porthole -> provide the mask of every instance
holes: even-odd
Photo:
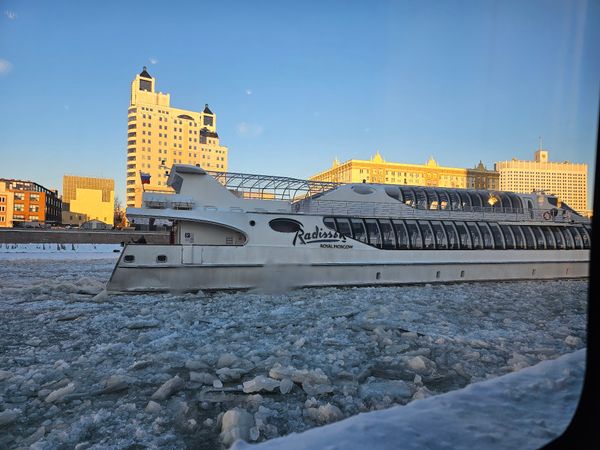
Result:
[[[365,195],[375,192],[375,190],[371,187],[364,184],[357,184],[359,185],[352,186],[352,190],[358,194]]]
[[[270,221],[269,226],[275,231],[285,233],[294,233],[302,229],[302,224],[296,220],[284,218],[278,218]]]
[[[250,220],[249,223],[250,226],[255,226],[256,224],[257,223],[253,220]]]
[[[166,263],[167,261],[167,256],[165,255],[158,255],[156,258],[156,262],[159,263]]]
[[[127,255],[122,259],[127,263],[131,263],[135,261],[135,256],[133,255]]]

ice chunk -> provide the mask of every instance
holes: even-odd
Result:
[[[412,393],[408,384],[401,380],[382,380],[380,381],[374,381],[361,385],[359,389],[359,394],[362,399],[370,400],[377,399],[382,399],[385,395],[396,401],[409,398]]]
[[[204,370],[209,369],[209,366],[205,361],[197,359],[193,359],[195,360],[188,360],[185,362],[185,366],[187,369],[195,371],[200,370]]]
[[[233,443],[237,439],[250,440],[251,433],[250,432],[251,428],[255,426],[253,416],[245,410],[237,407],[226,411],[222,418],[220,437],[223,443],[228,446]]]
[[[116,374],[117,375],[112,375],[103,382],[104,386],[102,393],[111,393],[121,391],[127,389],[131,383],[132,383],[133,379],[124,375]]]
[[[280,388],[280,392],[283,394],[287,394],[288,393],[292,390],[294,382],[289,378],[285,378],[281,380],[279,388]]]
[[[582,345],[582,341],[579,337],[571,336],[573,335],[568,335],[564,340],[566,344],[573,347],[577,347]]]
[[[152,400],[164,400],[171,396],[174,393],[180,390],[185,384],[183,380],[177,375],[176,376],[168,380],[161,386],[157,390],[151,397]]]
[[[424,386],[420,386],[417,390],[412,397],[412,400],[424,399],[433,395],[433,393],[428,389]]]
[[[224,382],[231,382],[239,380],[247,371],[244,369],[240,369],[238,368],[234,369],[226,367],[217,370],[216,372],[220,380]]]
[[[22,411],[19,409],[12,409],[8,410],[8,409],[1,412],[0,413],[0,426],[8,425],[9,424],[15,421],[21,415]]]
[[[280,386],[280,381],[275,380],[271,378],[268,378],[262,375],[260,375],[249,381],[243,382],[243,391],[246,393],[261,392],[259,391],[265,390],[270,392]]]
[[[53,391],[46,397],[45,402],[50,403],[60,401],[67,395],[72,393],[75,389],[75,384],[72,382],[63,387]]]
[[[153,414],[157,414],[162,408],[160,404],[152,400],[150,400],[147,405],[145,409],[146,412]]]
[[[322,424],[334,422],[342,419],[343,415],[341,411],[337,406],[327,403],[326,405],[322,405],[317,408],[311,407],[307,409],[307,415],[313,420]]]
[[[12,373],[8,371],[2,370],[0,370],[0,382],[4,381],[12,377]]]
[[[216,378],[216,377],[208,373],[204,372],[198,372],[190,371],[189,373],[190,381],[195,382],[199,382],[206,385],[212,385]]]
[[[227,367],[231,368],[236,367],[239,362],[240,361],[238,357],[230,353],[225,353],[220,356],[216,364],[217,368],[222,368]]]
[[[216,388],[223,388],[223,384],[221,380],[219,379],[214,379],[212,385]]]

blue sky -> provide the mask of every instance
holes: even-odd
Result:
[[[200,111],[206,102],[217,115],[221,143],[229,147],[229,170],[305,177],[329,167],[334,157],[369,159],[378,149],[386,160],[422,164],[432,155],[443,166],[472,167],[481,160],[491,169],[494,162],[514,158],[531,159],[541,136],[552,160],[588,163],[593,177],[598,113],[600,61],[600,3],[591,1],[326,1],[291,2],[275,1],[164,2],[152,1],[72,1],[0,0],[0,177],[28,178],[60,189],[64,173],[115,178],[118,196],[124,198],[127,111],[130,82],[145,64],[157,81],[157,90],[170,93],[172,106]]]

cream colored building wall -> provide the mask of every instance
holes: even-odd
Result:
[[[421,165],[387,162],[378,153],[370,160],[361,160],[353,159],[340,164],[337,160],[333,163],[332,167],[313,176],[309,179],[320,181],[327,181],[349,183],[359,183],[364,180],[370,183],[399,184],[461,188],[499,189],[499,175],[494,171],[444,167],[440,166],[431,158],[426,165]]]
[[[167,171],[176,163],[199,165],[207,170],[218,171],[228,171],[228,148],[221,145],[218,136],[201,137],[201,131],[204,127],[211,133],[217,133],[217,118],[215,114],[194,111],[171,107],[169,94],[155,93],[155,78],[150,79],[152,92],[139,90],[141,76],[137,75],[131,85],[131,102],[128,112],[128,132],[126,190],[126,205],[140,207],[143,191],[173,192],[166,184],[168,176]],[[142,186],[140,172],[151,174],[150,183]],[[212,118],[212,124],[206,122]]]
[[[521,193],[529,193],[542,190],[547,193],[556,195],[576,211],[582,214],[589,214],[587,194],[587,176],[588,168],[587,164],[579,164],[567,162],[550,162],[514,160],[498,162],[494,166],[500,174],[500,189]]]
[[[87,216],[87,220],[99,220],[112,226],[114,222],[114,191],[110,192],[110,201],[102,201],[102,190],[93,189],[77,188],[76,191],[76,198],[70,202],[70,212],[78,214],[84,214]]]

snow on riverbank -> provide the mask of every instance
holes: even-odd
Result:
[[[0,243],[0,261],[7,260],[36,259],[84,259],[82,260],[109,258],[118,258],[122,248],[119,244],[103,244],[43,243],[31,243],[27,244],[11,243]]]
[[[255,443],[303,431],[364,412],[379,410],[456,390],[471,384],[504,375],[585,348],[587,281],[575,280],[337,289],[303,289],[276,295],[249,293],[127,295],[108,297],[100,293],[114,266],[114,258],[76,261],[65,259],[39,260],[23,259],[0,264],[0,448],[33,447],[43,449],[85,447],[95,449],[135,447],[215,449],[239,437]],[[537,436],[531,436],[531,446],[537,445]],[[512,434],[510,427],[499,433]]]
[[[300,450],[335,448],[350,450],[368,449],[376,450],[437,448],[457,449],[538,449],[565,430],[574,414],[581,391],[585,369],[585,350],[581,349],[551,361],[544,361],[532,367],[489,380],[469,385],[465,388],[385,410],[361,414],[336,423],[251,446],[242,441],[236,441],[233,450],[252,449],[262,450],[275,449]]]

